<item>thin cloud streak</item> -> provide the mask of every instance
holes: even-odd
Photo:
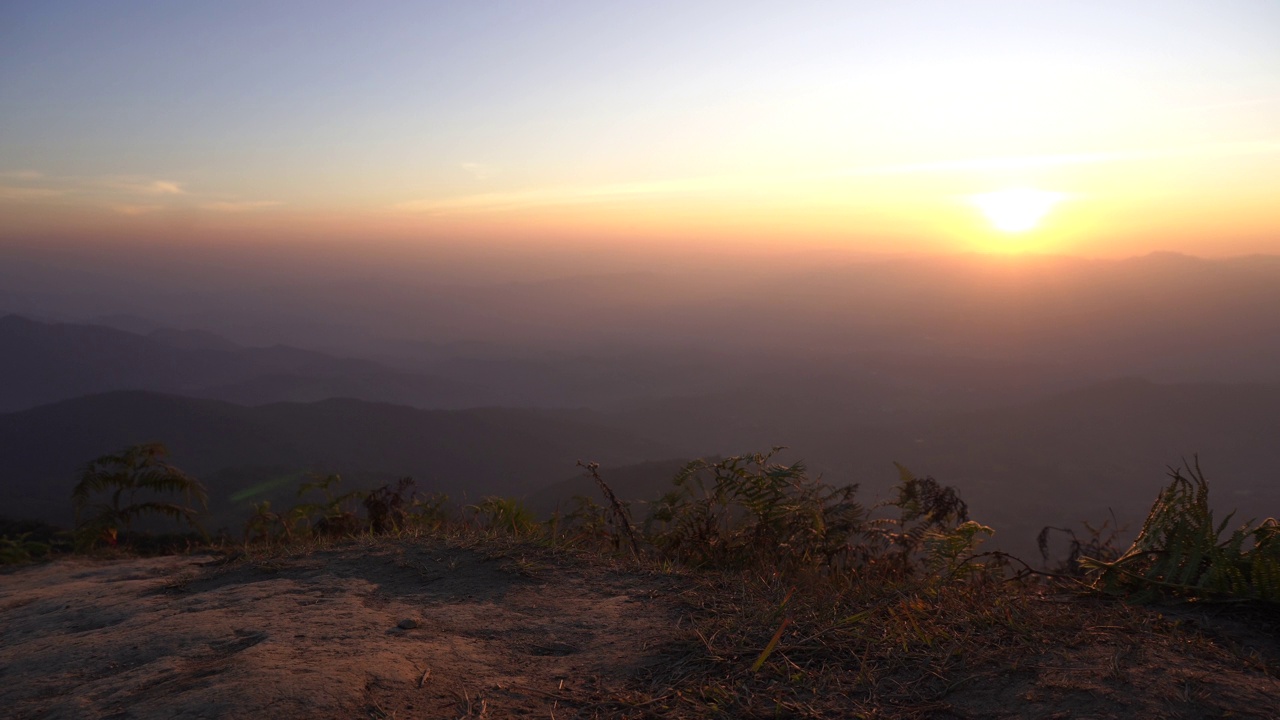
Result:
[[[23,202],[36,201],[65,195],[64,191],[48,188],[37,188],[14,186],[0,186],[0,201],[10,201]]]
[[[118,205],[112,206],[112,210],[119,214],[130,216],[140,216],[150,214],[158,211],[164,209],[164,206],[158,205]]]
[[[105,177],[90,181],[91,185],[95,184],[100,187],[124,192],[137,195],[183,195],[187,194],[180,184],[173,181],[144,179],[131,177]]]
[[[405,202],[392,206],[396,211],[440,215],[522,210],[541,207],[592,204],[627,198],[756,192],[763,187],[776,188],[844,178],[922,174],[939,174],[1151,161],[1182,158],[1239,157],[1280,153],[1280,141],[1263,140],[1119,151],[971,158],[951,161],[860,166],[828,172],[777,176],[710,176],[637,183],[621,183],[593,186],[571,186],[486,193]]]
[[[231,213],[241,213],[283,205],[281,201],[218,201],[214,202],[204,203],[199,206],[202,209],[216,212]]]
[[[168,207],[183,206],[219,213],[242,213],[282,205],[278,200],[242,200],[209,198],[188,192],[180,182],[129,175],[77,176],[47,176],[34,171],[8,171],[0,173],[0,178],[10,179],[22,183],[0,185],[0,202],[29,203],[56,199],[62,202],[76,202],[101,207],[116,213],[131,216],[146,215]]]
[[[4,171],[0,172],[0,178],[15,180],[38,180],[44,176],[39,172],[31,170],[14,170],[12,171]]]
[[[412,201],[392,206],[399,211],[439,214],[516,210],[559,205],[575,205],[601,203],[624,198],[669,195],[684,195],[729,189],[735,186],[747,187],[757,180],[752,178],[705,177],[652,182],[625,183],[591,186],[573,186],[505,192],[485,193],[441,199]]]
[[[38,172],[22,170],[0,173],[4,179],[22,182],[22,186],[6,186],[29,191],[29,197],[46,197],[54,195],[73,196],[88,196],[109,193],[118,195],[148,197],[163,196],[182,196],[188,194],[179,182],[168,180],[128,175],[78,176],[47,176]]]
[[[0,178],[10,181],[0,185],[0,202],[8,208],[18,205],[53,207],[80,206],[129,218],[152,216],[174,210],[203,212],[224,215],[236,215],[257,212],[285,204],[275,200],[239,200],[232,196],[189,193],[180,182],[132,175],[70,176],[46,176],[38,172],[22,170],[1,172]]]
[[[960,172],[978,170],[1020,169],[1200,157],[1228,157],[1280,153],[1280,141],[1248,141],[1232,143],[1218,143],[1144,150],[974,158],[939,162],[898,164],[852,168],[832,173],[827,177]]]

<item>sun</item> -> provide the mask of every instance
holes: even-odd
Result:
[[[1061,193],[1025,188],[1012,188],[973,196],[970,200],[997,230],[1012,234],[1028,232],[1038,226],[1041,221],[1063,197]]]

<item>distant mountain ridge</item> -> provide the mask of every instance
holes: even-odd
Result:
[[[373,361],[337,358],[318,352],[283,346],[246,348],[208,332],[155,328],[147,336],[104,326],[39,322],[15,315],[0,317],[0,412],[20,410],[89,394],[121,390],[143,390],[255,404],[286,401],[306,402],[336,397],[348,397],[426,407],[457,408],[491,404],[493,397],[480,386],[387,368]]]
[[[872,258],[832,255],[818,261],[772,263],[728,256],[704,267],[666,264],[656,271],[587,274],[567,267],[559,278],[504,281],[455,273],[440,278],[441,266],[406,260],[363,276],[309,279],[293,258],[271,269],[279,281],[246,285],[244,278],[266,272],[259,259],[229,255],[211,266],[168,257],[163,278],[101,258],[75,270],[15,254],[0,269],[0,306],[51,317],[90,317],[150,333],[156,324],[203,328],[245,344],[264,345],[287,339],[290,344],[347,356],[392,359],[407,354],[404,342],[425,341],[438,348],[488,343],[518,351],[567,355],[640,349],[671,354],[697,348],[744,356],[796,351],[810,357],[877,351],[944,357],[966,356],[1070,364],[1102,378],[1130,374],[1170,381],[1280,381],[1280,258],[1272,255],[1203,259],[1173,252],[1120,259],[1091,259],[1054,256],[927,255]],[[176,298],[170,288],[190,285],[202,289]],[[162,265],[158,255],[146,259],[152,269]],[[120,313],[152,313],[151,320]],[[62,291],[74,277],[75,293]]]
[[[917,474],[930,474],[959,488],[980,519],[1004,530],[1004,537],[1026,546],[1044,524],[1074,525],[1082,521],[1101,522],[1112,508],[1134,529],[1167,480],[1166,470],[1198,454],[1213,491],[1211,501],[1219,519],[1239,508],[1239,520],[1280,515],[1280,384],[1165,384],[1125,377],[1007,407],[983,409],[885,427],[833,430],[809,446],[832,467],[883,492],[896,476],[888,461],[900,462]]]
[[[998,528],[998,544],[1031,556],[1035,534],[1045,525],[1078,526],[1079,521],[1102,522],[1112,508],[1133,530],[1167,480],[1166,470],[1198,454],[1210,483],[1219,519],[1238,507],[1240,520],[1280,515],[1280,384],[1157,383],[1135,378],[1119,378],[1012,404],[879,424],[839,425],[778,436],[754,446],[727,442],[713,427],[687,438],[689,442],[724,455],[764,450],[771,443],[791,446],[782,457],[787,461],[801,459],[832,483],[859,483],[865,502],[886,498],[899,476],[892,463],[899,462],[918,475],[932,475],[945,484],[956,486],[970,504],[975,518]],[[653,499],[670,488],[670,476],[630,467],[620,474],[619,494],[631,499]],[[585,489],[581,478],[559,484],[561,496]],[[543,507],[553,506],[557,490],[553,487],[536,496]]]
[[[67,454],[76,463],[119,447],[82,442],[103,428],[129,423],[140,431],[114,441],[199,439],[191,456],[205,475],[230,488],[301,467],[346,466],[353,482],[410,472],[433,478],[413,447],[424,433],[453,437],[404,405],[438,410],[499,406],[586,407],[590,412],[506,411],[498,431],[482,431],[462,412],[451,420],[463,447],[485,447],[476,478],[539,502],[558,503],[557,493],[500,479],[519,467],[484,455],[520,455],[540,425],[663,443],[658,454],[624,453],[629,461],[759,451],[780,443],[832,480],[865,482],[867,492],[883,492],[896,477],[893,460],[961,488],[977,511],[1009,532],[1026,533],[1038,517],[1055,524],[1099,519],[1109,505],[1140,514],[1164,480],[1164,467],[1198,451],[1223,504],[1276,515],[1275,475],[1280,474],[1280,256],[1203,259],[1168,252],[1120,260],[919,256],[785,266],[736,265],[453,285],[454,279],[425,282],[410,267],[396,273],[342,276],[335,283],[275,278],[249,287],[227,267],[193,279],[207,281],[199,294],[165,292],[184,278],[164,274],[164,284],[124,283],[90,269],[70,293],[65,275],[0,266],[0,303],[50,317],[93,317],[116,328],[0,317],[0,412],[25,410],[45,429],[30,438],[37,448],[60,455],[56,438],[78,444]],[[7,449],[18,473],[0,482],[29,486],[21,444]],[[637,469],[619,478],[638,491],[667,479]],[[244,408],[149,398],[150,392],[235,402]],[[116,397],[109,413],[86,396],[114,391],[146,392]],[[573,464],[528,476],[563,482]],[[155,423],[119,397],[131,397],[166,421]],[[51,403],[70,402],[92,420],[89,425]],[[280,338],[314,349],[250,346]],[[343,397],[402,408],[372,411]]]
[[[611,417],[594,412],[521,409],[430,410],[344,399],[247,407],[229,403],[133,391],[88,396],[0,416],[0,513],[67,523],[70,512],[68,494],[78,468],[88,460],[137,442],[163,441],[172,449],[174,462],[210,483],[216,518],[231,525],[241,522],[249,502],[232,503],[229,496],[284,477],[273,492],[251,497],[290,504],[291,490],[305,471],[342,473],[350,487],[367,487],[411,474],[422,489],[474,500],[487,493],[526,497],[539,510],[568,509],[573,493],[596,497],[596,488],[574,470],[577,459],[598,460],[621,497],[651,500],[667,490],[680,458],[760,451],[768,447],[721,446],[693,437],[678,446],[653,442],[611,424]],[[1165,482],[1165,467],[1199,452],[1220,517],[1238,507],[1242,519],[1280,514],[1280,385],[1238,384],[1169,385],[1122,378],[1018,404],[877,427],[832,427],[825,435],[796,439],[784,459],[802,459],[831,483],[861,482],[865,503],[881,499],[896,479],[893,461],[959,488],[977,518],[998,528],[998,545],[1027,554],[1040,527],[1102,521],[1113,508],[1124,523],[1136,523]]]
[[[583,414],[566,411],[487,409],[465,410],[421,410],[404,406],[338,399],[306,404],[282,403],[253,407],[137,391],[122,391],[73,399],[0,417],[0,513],[67,524],[71,511],[69,495],[77,470],[93,458],[140,442],[165,442],[175,464],[209,483],[215,514],[235,511],[228,498],[261,477],[310,471],[344,474],[352,487],[413,476],[421,490],[445,492],[457,499],[492,494],[521,495],[571,475],[579,458],[612,463],[632,463],[680,454],[665,446],[591,423]],[[286,500],[297,483],[284,489]]]

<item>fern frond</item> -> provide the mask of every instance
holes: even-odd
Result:
[[[1080,558],[1081,567],[1096,574],[1094,586],[1104,592],[1124,595],[1135,602],[1146,602],[1165,594],[1205,598],[1224,597],[1258,599],[1270,601],[1280,600],[1280,543],[1275,541],[1277,524],[1272,519],[1255,526],[1249,521],[1226,537],[1222,537],[1234,517],[1234,512],[1215,524],[1209,502],[1208,484],[1197,460],[1170,470],[1170,483],[1159,494],[1129,551],[1114,561],[1106,562],[1092,558]]]

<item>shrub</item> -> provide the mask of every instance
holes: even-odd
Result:
[[[1043,528],[1037,536],[1037,546],[1044,564],[1051,574],[1080,578],[1084,577],[1089,572],[1079,564],[1082,558],[1087,557],[1109,562],[1115,560],[1122,554],[1116,543],[1126,528],[1119,525],[1113,515],[1096,526],[1086,521],[1082,523],[1085,535],[1083,540],[1073,529],[1048,526]],[[1049,546],[1050,535],[1055,532],[1066,535],[1069,540],[1067,557],[1052,564]]]
[[[383,534],[395,532],[405,529],[409,522],[414,483],[412,477],[404,477],[399,480],[394,490],[387,484],[370,492],[364,496],[362,503],[366,510],[369,531],[374,534]]]
[[[431,493],[421,497],[415,493],[412,497],[405,514],[406,524],[405,529],[420,531],[437,531],[449,521],[451,514],[447,506],[448,495],[440,493]]]
[[[562,513],[558,508],[548,522],[549,532],[556,541],[572,545],[587,543],[611,544],[616,552],[620,546],[621,534],[612,530],[611,515],[604,507],[585,495],[573,495],[571,499],[572,507],[568,513]]]
[[[1215,525],[1208,499],[1208,486],[1197,459],[1193,465],[1184,462],[1183,468],[1170,468],[1171,483],[1161,491],[1138,535],[1126,553],[1113,560],[1085,557],[1080,560],[1082,567],[1096,574],[1093,586],[1107,593],[1123,595],[1135,602],[1145,602],[1167,595],[1196,598],[1237,598],[1280,602],[1280,524],[1273,518],[1257,524],[1248,521],[1223,538],[1234,512]]]
[[[517,536],[528,535],[538,530],[540,526],[531,511],[516,499],[490,496],[483,499],[479,504],[469,507],[489,530],[502,532]]]
[[[31,533],[22,533],[14,537],[0,536],[0,566],[25,563],[46,557],[53,551],[50,544],[30,539]]]
[[[167,450],[159,442],[132,446],[121,453],[101,456],[87,465],[72,493],[76,517],[75,543],[82,549],[89,549],[103,541],[115,544],[120,532],[128,533],[137,518],[146,515],[159,515],[183,522],[204,535],[197,520],[198,511],[190,505],[197,501],[202,508],[207,506],[207,494],[202,483],[165,461]],[[181,493],[187,504],[151,500],[136,501],[138,494]],[[106,501],[89,506],[96,495],[107,495]]]
[[[648,539],[664,557],[699,566],[739,567],[754,564],[776,564],[781,569],[833,564],[866,528],[867,510],[853,499],[857,486],[832,487],[808,477],[803,463],[784,465],[772,462],[780,447],[766,453],[732,457],[716,462],[697,460],[687,465],[674,480],[675,488],[659,500],[643,526]]]
[[[337,495],[335,488],[342,480],[340,475],[332,474],[324,478],[302,483],[296,495],[301,498],[309,493],[318,492],[324,497],[321,501],[299,504],[289,512],[289,525],[304,534],[331,537],[338,537],[357,534],[363,528],[358,513],[358,503],[366,496],[358,490]]]
[[[293,513],[280,514],[272,510],[270,501],[265,500],[254,504],[254,512],[246,522],[245,537],[245,543],[258,542],[269,544],[276,541],[289,543],[294,537],[294,528]]]

